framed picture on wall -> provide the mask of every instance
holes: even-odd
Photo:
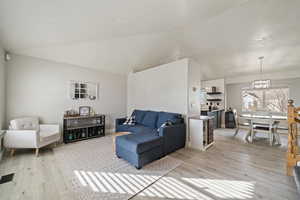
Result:
[[[79,109],[79,115],[82,116],[89,116],[90,114],[91,108],[88,106],[80,106]]]

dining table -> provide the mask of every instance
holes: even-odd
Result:
[[[279,134],[276,133],[273,131],[274,129],[274,125],[277,124],[277,126],[280,122],[281,121],[285,121],[287,120],[287,116],[285,115],[275,115],[269,114],[251,113],[242,113],[239,117],[244,120],[248,122],[246,123],[249,124],[249,131],[246,136],[245,138],[247,142],[252,143],[253,143],[255,135],[255,129],[254,131],[255,125],[259,124],[267,129],[269,133],[269,142],[272,147],[275,138],[275,143],[276,141],[279,145],[281,143]],[[276,134],[277,134],[277,138],[276,135]],[[250,142],[249,140],[250,137]]]

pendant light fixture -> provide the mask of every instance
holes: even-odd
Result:
[[[258,58],[260,62],[260,79],[258,80],[254,80],[252,83],[252,88],[255,89],[265,89],[270,88],[271,84],[271,80],[267,79],[263,79],[263,61],[264,57],[262,56]]]

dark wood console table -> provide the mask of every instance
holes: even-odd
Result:
[[[76,142],[77,141],[104,136],[105,136],[105,115],[96,115],[92,116],[84,116],[68,117],[64,117],[63,122],[63,139],[64,143]]]

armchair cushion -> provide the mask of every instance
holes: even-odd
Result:
[[[42,143],[55,142],[59,140],[60,138],[59,126],[57,125],[40,125],[40,140]]]
[[[60,135],[57,131],[57,133],[49,132],[50,131],[46,132],[42,132],[41,130],[40,135],[40,141],[43,142],[55,142],[59,140],[60,139]]]
[[[28,117],[26,118],[21,118],[15,119],[10,122],[10,130],[34,130],[39,131],[39,119],[34,117]]]

